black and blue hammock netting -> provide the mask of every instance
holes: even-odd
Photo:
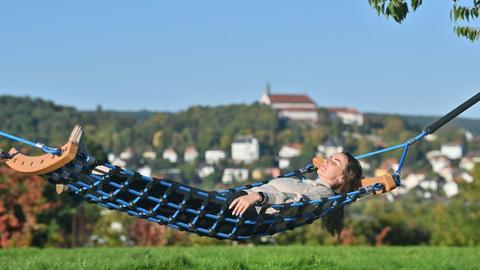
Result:
[[[310,223],[335,208],[352,202],[361,196],[372,192],[374,187],[364,188],[347,194],[333,196],[319,200],[273,205],[264,204],[256,215],[233,216],[228,208],[230,202],[240,191],[264,184],[269,181],[259,182],[226,190],[214,191],[206,191],[185,185],[169,179],[159,179],[146,176],[110,164],[97,162],[94,157],[89,155],[82,145],[75,159],[66,165],[50,173],[43,175],[50,183],[67,185],[69,194],[112,210],[121,211],[133,216],[146,219],[150,221],[177,229],[221,239],[244,240],[277,233]],[[284,176],[297,175],[313,171],[313,165],[307,168]],[[277,209],[282,213],[288,213],[287,215],[277,214],[273,215],[264,213],[270,207]]]

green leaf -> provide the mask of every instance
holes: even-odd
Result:
[[[411,4],[413,12],[414,10],[415,12],[417,8],[422,4],[422,0],[411,0]]]
[[[466,38],[472,41],[472,42],[478,40],[480,37],[480,29],[466,26],[455,26],[454,28],[454,32],[458,35],[457,36]]]
[[[471,16],[474,18],[478,18],[480,11],[480,7],[475,7],[471,9]]]
[[[386,15],[391,15],[394,19],[396,22],[401,23],[406,17],[409,11],[408,12],[408,7],[407,3],[402,0],[390,0],[386,11]]]
[[[402,23],[406,18],[409,12],[408,0],[368,0],[369,5],[377,12],[377,15],[383,14],[387,18],[391,16],[398,23]],[[463,21],[469,22],[480,17],[480,0],[473,0],[474,6],[467,7],[458,4],[461,2],[458,0],[453,0],[453,5],[449,12],[450,20],[454,22]],[[480,39],[480,29],[467,26],[454,26],[453,30],[459,37],[463,37],[473,41]],[[415,11],[423,4],[423,0],[410,0],[411,11]]]

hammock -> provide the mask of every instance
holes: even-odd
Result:
[[[83,131],[79,125],[74,128],[67,143],[59,148],[55,148],[31,141],[0,131],[0,136],[42,149],[46,154],[33,157],[23,155],[13,147],[7,154],[0,154],[8,166],[19,172],[30,174],[40,175],[63,191],[64,186],[69,194],[98,205],[180,230],[220,239],[245,240],[293,229],[312,222],[335,209],[352,203],[363,196],[371,194],[381,194],[392,190],[400,185],[400,174],[409,147],[423,138],[432,133],[480,100],[480,92],[425,129],[421,133],[401,144],[355,157],[360,159],[401,148],[403,151],[398,168],[393,173],[373,178],[362,179],[362,187],[357,190],[316,200],[304,201],[286,204],[269,204],[257,205],[260,213],[253,215],[233,216],[228,208],[231,198],[240,191],[268,183],[268,180],[224,190],[214,191],[206,191],[179,183],[172,180],[152,178],[120,167],[98,161],[89,153],[82,141]],[[298,177],[302,180],[304,174],[312,172],[324,161],[320,158],[315,158],[312,163],[298,170],[283,175],[280,177]],[[266,210],[271,207],[280,211],[278,215],[266,214]]]

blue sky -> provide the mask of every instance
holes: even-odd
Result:
[[[368,5],[368,0],[331,1],[206,1],[4,1],[0,3],[0,94],[39,97],[83,109],[92,109],[101,104],[105,109],[176,111],[195,105],[212,105],[236,103],[251,103],[259,98],[268,81],[274,92],[307,93],[321,106],[346,106],[369,112],[403,113],[425,115],[439,115],[447,112],[480,90],[478,66],[480,58],[480,42],[474,43],[458,38],[454,35],[449,17],[450,1],[424,1],[424,5],[401,25],[377,15]],[[463,115],[480,119],[480,104]]]

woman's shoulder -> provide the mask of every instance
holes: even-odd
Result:
[[[270,181],[269,183],[278,183],[287,182],[291,183],[293,182],[297,182],[301,181],[297,178],[289,177],[279,177],[281,178],[276,178]]]
[[[335,192],[334,190],[329,184],[322,180],[320,179],[318,179],[312,182],[316,183],[313,185],[315,186],[314,188],[318,190],[321,190],[323,195],[331,195],[335,194]]]
[[[320,178],[316,179],[318,180],[315,180],[316,185],[320,186],[324,186],[325,187],[333,190],[333,189],[330,184],[329,184]]]

